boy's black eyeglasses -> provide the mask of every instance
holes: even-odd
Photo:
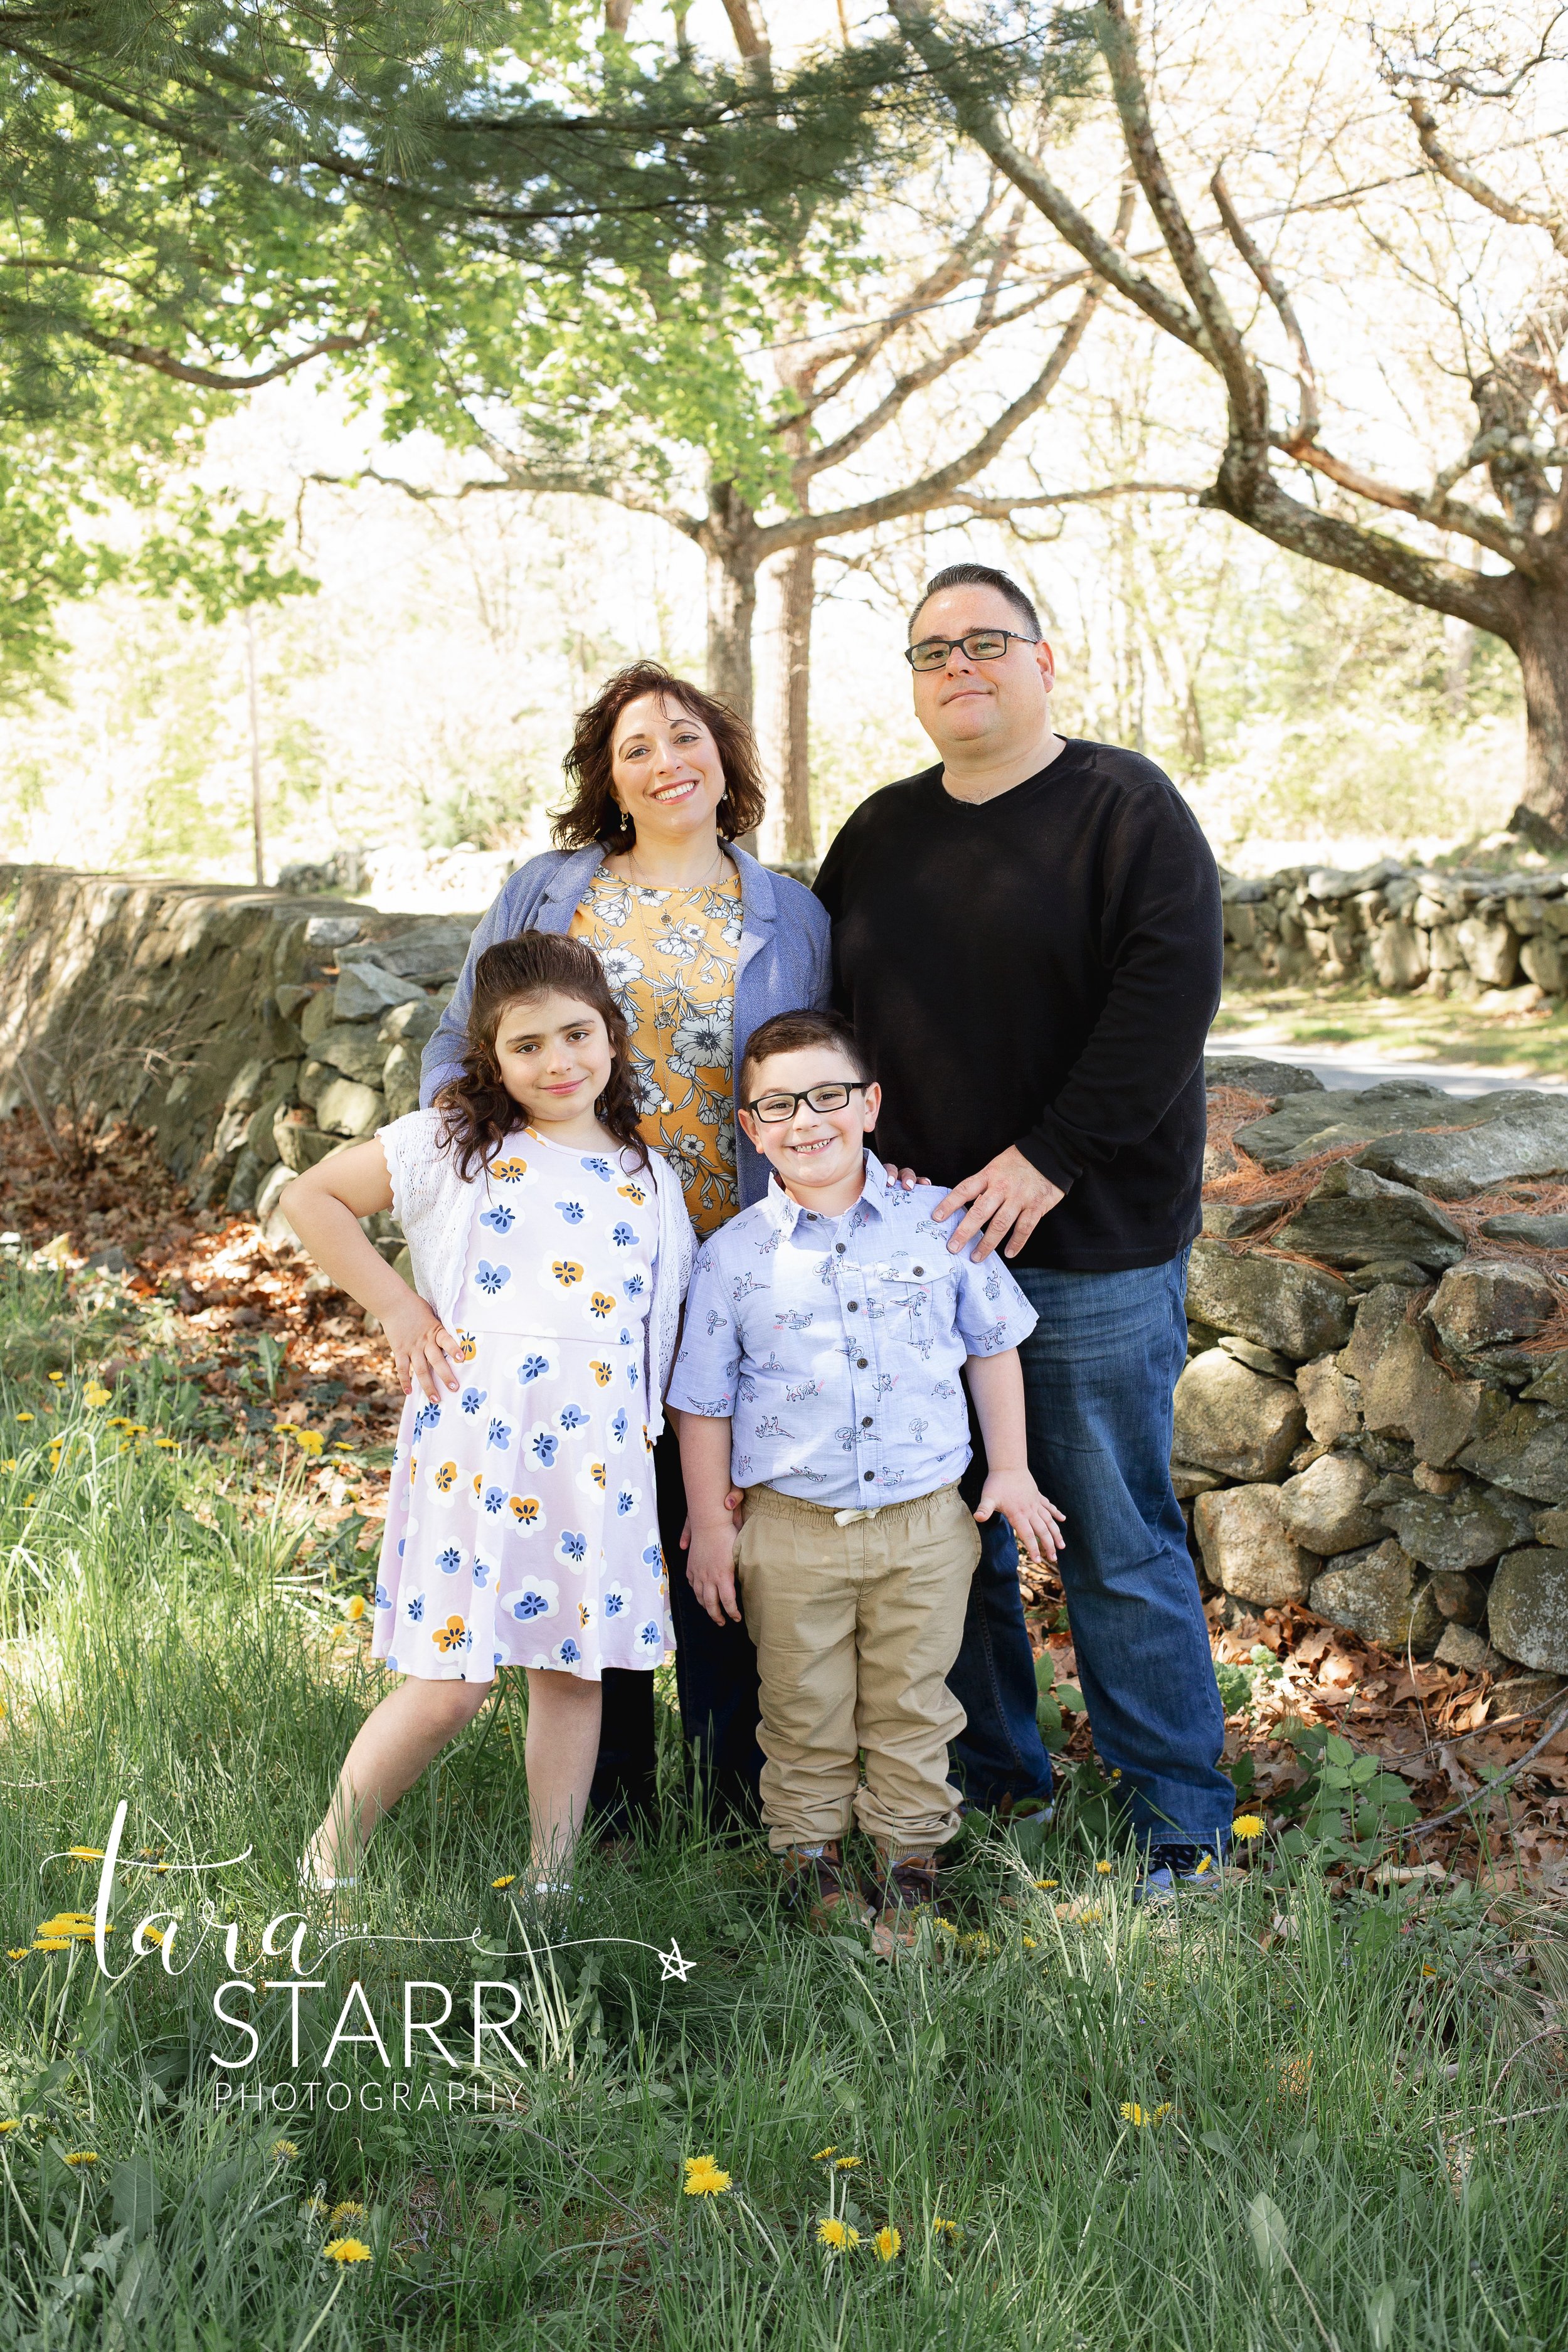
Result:
[[[864,1082],[827,1082],[796,1093],[773,1092],[743,1106],[763,1123],[783,1123],[794,1118],[799,1105],[804,1102],[816,1112],[826,1113],[846,1108],[852,1091],[864,1091]]]
[[[906,647],[905,658],[915,670],[931,670],[945,666],[954,647],[961,646],[971,661],[998,660],[1005,656],[1009,640],[1033,645],[1042,641],[1014,631],[994,629],[972,632],[956,641],[932,637]]]

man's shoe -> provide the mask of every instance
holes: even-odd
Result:
[[[853,1874],[843,1863],[839,1841],[826,1841],[818,1851],[791,1846],[784,1855],[787,1900],[805,1906],[806,1924],[814,1932],[828,1932],[853,1927],[868,1927],[873,1917]]]
[[[881,1957],[890,1957],[895,1950],[911,1948],[916,1939],[921,1917],[932,1915],[938,1896],[936,1855],[906,1855],[885,1870],[879,1887],[879,1910],[873,1934],[874,1948]]]
[[[1158,1904],[1171,1899],[1183,1890],[1214,1894],[1223,1883],[1224,1872],[1213,1849],[1194,1843],[1168,1842],[1151,1846],[1132,1893],[1134,1902]]]

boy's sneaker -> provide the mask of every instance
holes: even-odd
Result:
[[[915,1942],[921,1917],[933,1914],[937,1897],[937,1862],[934,1854],[905,1856],[885,1870],[879,1889],[881,1903],[873,1934],[873,1946],[880,1957],[890,1957],[895,1950],[911,1948]]]
[[[786,1849],[784,1858],[787,1897],[792,1903],[805,1903],[807,1926],[817,1933],[854,1927],[869,1927],[872,1916],[854,1874],[843,1862],[839,1841],[826,1841],[820,1847]]]
[[[1133,1891],[1134,1902],[1157,1904],[1169,1900],[1184,1889],[1212,1895],[1224,1882],[1224,1872],[1213,1849],[1194,1843],[1166,1842],[1150,1847]]]

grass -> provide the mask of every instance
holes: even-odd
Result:
[[[266,1923],[295,1906],[291,1862],[377,1684],[345,1620],[345,1587],[302,1553],[303,1491],[258,1461],[247,1482],[203,1444],[200,1403],[174,1374],[143,1369],[135,1402],[91,1408],[79,1353],[62,1383],[0,1377],[0,1874],[9,1958],[1,1966],[0,2346],[338,2352],[359,2347],[826,2352],[826,2347],[1259,2352],[1269,2347],[1542,2352],[1568,2341],[1568,2137],[1541,1997],[1568,1997],[1568,1958],[1549,1917],[1477,1896],[1332,1895],[1312,1867],[1264,1866],[1173,1911],[1139,1912],[1096,1785],[1069,1793],[1050,1832],[971,1830],[944,1916],[897,1967],[877,1963],[856,1937],[807,1937],[780,1909],[761,1842],[710,1837],[686,1808],[674,1716],[661,1709],[665,1829],[640,1851],[585,1855],[576,1911],[556,1933],[515,1899],[527,1834],[518,1692],[488,1707],[377,1837],[352,1923],[374,1932],[332,1948],[320,1912],[303,1945],[300,2066],[290,2061],[288,1981],[292,1917],[262,1952]],[[88,1940],[37,1951],[41,1922],[93,1906],[102,1849],[121,1800],[128,1804],[103,1979]],[[402,2063],[405,1979],[450,1990],[449,2067],[426,2042]],[[14,1269],[0,1275],[0,1338],[64,1314],[58,1286]],[[296,2104],[215,2103],[215,2055],[243,2055],[247,2037],[214,2015],[253,2021],[258,2063],[226,2081],[292,2091]],[[472,2065],[475,1984],[513,1983],[518,2021]],[[325,2049],[343,2006],[351,2034],[375,2018],[393,2063],[365,2040]],[[687,2195],[686,2160],[709,2155],[730,2182]],[[174,1942],[132,1957],[136,1921],[157,1912]],[[322,2251],[349,2238],[369,2250],[352,2264]],[[826,2249],[825,2219],[859,2241]]]
[[[1384,995],[1364,982],[1335,988],[1307,985],[1246,988],[1229,985],[1213,1029],[1215,1037],[1255,1043],[1265,1053],[1269,1045],[1359,1045],[1394,1060],[1458,1063],[1518,1072],[1526,1083],[1531,1076],[1568,1076],[1568,1005],[1536,1013],[1490,1012],[1456,1001],[1415,995]]]

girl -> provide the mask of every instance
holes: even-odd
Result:
[[[665,1160],[642,1144],[626,1029],[595,950],[579,940],[533,931],[487,950],[477,962],[462,1066],[429,1109],[405,1116],[300,1177],[281,1196],[296,1234],[332,1281],[383,1322],[405,1395],[377,1583],[373,1654],[405,1679],[375,1707],[349,1749],[332,1801],[300,1865],[306,1885],[323,1890],[353,1884],[357,1860],[376,1822],[485,1703],[499,1667],[523,1665],[530,1684],[525,1757],[537,1894],[557,1891],[581,1827],[600,1737],[600,1677],[605,1667],[653,1669],[673,1647],[650,1459],[694,1245],[680,1184]],[[414,1264],[416,1290],[382,1260],[357,1221],[390,1207],[401,1222]]]

